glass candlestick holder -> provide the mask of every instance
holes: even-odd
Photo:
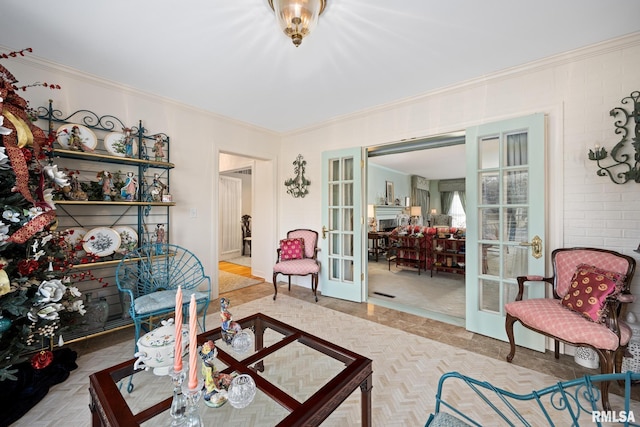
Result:
[[[203,387],[204,383],[202,379],[199,379],[195,388],[188,388],[188,382],[184,382],[182,385],[182,392],[186,399],[186,410],[184,423],[180,426],[191,427],[203,427],[204,424],[199,412],[199,406],[203,391]]]
[[[173,387],[173,396],[170,409],[170,413],[172,420],[168,427],[177,427],[185,425],[187,400],[183,392],[183,386],[186,376],[187,369],[186,365],[183,365],[183,369],[177,371],[173,369],[170,370],[169,374],[171,378]]]

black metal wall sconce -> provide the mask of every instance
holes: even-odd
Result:
[[[622,104],[632,103],[632,111],[630,112],[621,107],[616,107],[610,111],[610,116],[616,117],[622,113],[622,117],[615,121],[615,133],[621,135],[621,139],[612,149],[610,155],[611,159],[614,163],[608,166],[602,166],[601,161],[608,158],[608,154],[604,147],[600,147],[596,144],[595,150],[589,150],[588,156],[590,160],[596,161],[599,168],[597,172],[597,176],[608,176],[616,184],[623,184],[629,181],[634,181],[640,184],[640,91],[635,91],[621,100]],[[628,124],[635,124],[633,131],[632,145],[635,151],[633,162],[629,154],[622,152],[623,148],[629,133]]]
[[[312,182],[304,177],[305,171],[306,162],[303,158],[301,154],[299,154],[296,159],[293,163],[294,167],[294,171],[295,177],[293,178],[287,179],[284,183],[287,188],[287,193],[292,195],[293,197],[297,198],[299,197],[304,198],[307,193],[309,192],[307,188],[310,184]]]

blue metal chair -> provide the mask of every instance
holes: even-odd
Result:
[[[540,390],[535,390],[528,394],[516,394],[496,387],[485,381],[481,381],[455,372],[450,372],[441,376],[437,389],[435,410],[428,419],[426,427],[484,426],[488,421],[475,419],[469,414],[464,412],[461,407],[473,407],[478,410],[478,403],[484,406],[482,411],[491,421],[491,425],[525,426],[540,425],[540,419],[544,419],[549,426],[569,426],[592,425],[600,427],[602,423],[613,421],[625,426],[637,426],[636,421],[640,421],[640,411],[635,404],[636,414],[630,407],[631,384],[640,380],[640,374],[629,372],[624,373],[593,375],[558,383]],[[624,407],[611,411],[604,411],[597,405],[601,394],[600,387],[612,381],[624,384]],[[443,388],[446,381],[449,386],[447,395],[453,398],[449,401],[445,400]],[[529,419],[534,411],[540,414],[535,424]],[[478,399],[466,396],[470,389]],[[452,403],[455,398],[460,403]]]
[[[170,244],[148,244],[126,254],[116,268],[116,282],[125,302],[129,304],[128,312],[135,326],[135,352],[138,352],[137,343],[143,329],[146,332],[159,325],[160,321],[166,318],[166,315],[175,311],[175,297],[179,285],[183,293],[183,313],[188,312],[188,305],[192,294],[195,294],[198,307],[198,313],[203,317],[199,325],[205,331],[206,312],[210,301],[211,289],[211,280],[209,276],[205,275],[203,267],[199,260],[193,253],[182,247]]]

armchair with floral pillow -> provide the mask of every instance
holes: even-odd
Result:
[[[608,374],[621,371],[622,360],[631,336],[631,329],[623,320],[627,304],[634,301],[634,297],[630,293],[630,284],[634,274],[636,263],[634,258],[611,250],[578,247],[553,250],[551,258],[553,270],[552,277],[522,276],[517,278],[519,288],[516,300],[505,305],[506,317],[505,326],[510,345],[510,352],[507,357],[508,362],[512,362],[516,349],[514,325],[517,321],[527,328],[554,339],[555,358],[559,358],[559,342],[579,347],[591,347],[599,355],[601,374]],[[535,286],[536,282],[552,285],[552,297],[544,298],[524,299],[526,282],[531,282],[529,286]],[[604,410],[611,410],[608,395],[609,382],[603,382],[601,394]]]
[[[289,291],[291,287],[291,276],[302,276],[311,275],[311,286],[316,302],[318,301],[317,295],[318,279],[320,268],[320,264],[317,258],[318,246],[317,248],[318,234],[316,231],[307,229],[297,229],[288,232],[286,239],[282,239],[277,250],[277,261],[273,269],[274,300],[276,300],[278,288],[277,287],[277,276],[281,274],[288,277],[288,287]]]

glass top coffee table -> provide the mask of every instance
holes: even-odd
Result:
[[[221,339],[221,327],[198,335],[198,345],[210,340],[214,341],[218,350],[215,366],[222,373],[249,374],[256,382],[257,392],[252,404],[237,410],[229,402],[218,408],[207,407],[201,400],[200,412],[205,425],[232,425],[242,419],[242,425],[269,426],[318,426],[359,387],[361,391],[361,426],[371,426],[372,360],[260,313],[256,313],[237,322],[253,336],[254,347],[240,355]],[[169,425],[171,421],[169,411],[173,388],[170,376],[158,376],[149,371],[133,369],[135,358],[90,375],[91,410],[93,426],[148,426]],[[129,394],[126,384],[132,374],[133,390]],[[198,373],[201,367],[199,358]]]

